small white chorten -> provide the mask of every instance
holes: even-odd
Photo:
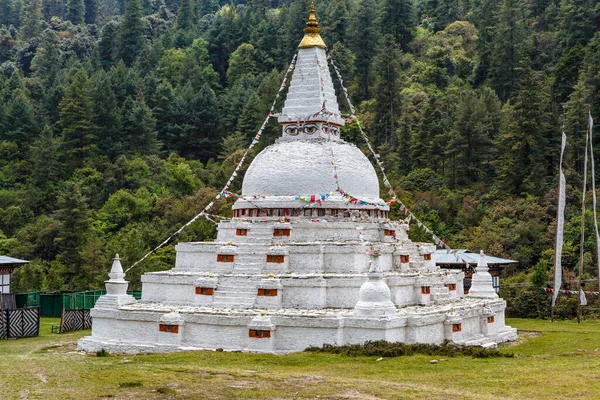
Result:
[[[487,264],[483,250],[480,250],[480,258],[475,272],[472,276],[471,287],[468,295],[471,297],[490,298],[494,299],[499,297],[493,286],[493,281]]]

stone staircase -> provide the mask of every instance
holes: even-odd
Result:
[[[254,306],[257,293],[257,283],[260,278],[242,277],[222,277],[219,284],[214,293],[212,306],[215,308],[231,308],[240,309],[251,308]]]

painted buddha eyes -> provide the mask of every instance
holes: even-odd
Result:
[[[294,136],[298,135],[299,131],[298,127],[295,125],[290,125],[285,128],[285,133],[288,135]]]
[[[339,128],[334,126],[329,126],[323,125],[321,129],[323,133],[328,134],[335,136],[339,135]]]
[[[319,128],[315,125],[311,124],[304,126],[304,133],[310,135],[315,133],[318,129]]]
[[[314,124],[308,124],[306,125],[290,125],[286,126],[284,131],[286,135],[295,136],[301,133],[308,134],[306,135],[311,135],[319,131],[319,126]],[[326,134],[330,134],[335,136],[339,135],[339,128],[332,126],[321,126],[321,131]]]

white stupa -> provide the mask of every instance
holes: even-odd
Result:
[[[147,273],[142,276],[142,299],[138,302],[126,296],[121,275],[111,279],[118,280],[119,290],[111,290],[110,299],[100,299],[91,314],[93,319],[92,335],[79,340],[79,348],[88,351],[104,350],[124,353],[177,351],[187,349],[218,349],[281,353],[300,351],[310,346],[339,345],[382,339],[410,343],[440,343],[446,339],[459,343],[489,346],[516,338],[516,330],[504,324],[505,301],[499,298],[463,296],[463,272],[438,269],[431,257],[436,247],[432,244],[415,244],[408,239],[407,226],[388,221],[389,207],[379,197],[379,181],[373,166],[360,150],[340,137],[341,118],[326,58],[325,45],[321,39],[313,7],[298,53],[297,61],[280,120],[283,127],[282,137],[258,155],[246,172],[241,197],[233,206],[234,218],[219,223],[216,242],[178,243],[175,267],[170,271]]]

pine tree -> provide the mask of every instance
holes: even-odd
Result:
[[[66,11],[65,18],[76,25],[83,24],[85,21],[85,16],[86,12],[85,7],[84,0],[67,0]]]
[[[53,186],[59,179],[60,175],[60,164],[59,160],[60,152],[60,139],[54,137],[54,133],[49,125],[45,125],[39,137],[32,144],[29,148],[27,160],[30,165],[30,171],[28,177],[30,184],[43,191],[41,201],[47,200],[52,193],[49,193],[53,190]]]
[[[412,32],[415,22],[412,0],[384,0],[382,3],[378,21],[382,35],[388,34],[392,35],[397,43],[399,43],[403,51],[409,51],[408,45],[412,39]]]
[[[2,127],[0,134],[0,140],[4,140],[13,142],[17,144],[22,148],[34,138],[36,134],[36,125],[33,106],[31,104],[25,93],[25,90],[19,88],[12,93],[11,100],[6,104],[5,109]]]
[[[20,39],[24,41],[27,41],[39,35],[41,31],[42,15],[42,0],[30,0],[25,3],[24,12],[24,21],[19,33]]]
[[[145,155],[155,154],[158,152],[159,144],[157,140],[156,121],[150,109],[144,101],[143,95],[139,95],[135,101],[129,99],[125,102],[123,107],[125,111],[123,121],[123,127],[126,133],[127,143],[127,148],[131,153]]]
[[[195,20],[195,16],[191,0],[181,0],[177,14],[175,26],[176,31],[186,32],[193,27]]]
[[[556,148],[557,140],[553,143],[549,143],[550,138],[559,136],[551,134],[555,131],[552,128],[554,120],[550,104],[547,80],[543,74],[534,71],[526,64],[519,72],[521,76],[516,94],[510,102],[506,104],[503,110],[503,119],[497,143],[498,149],[498,157],[495,162],[497,176],[495,184],[498,191],[517,195],[524,193],[537,195],[543,192],[546,188],[548,174],[550,166],[548,162],[549,148]]]
[[[376,46],[378,40],[376,28],[376,5],[375,0],[360,0],[359,5],[353,18],[352,35],[352,47],[356,56],[356,69],[357,85],[359,89],[358,96],[359,100],[363,100],[370,97],[370,88],[372,87],[374,80],[371,68],[371,64],[374,53],[373,50]]]
[[[94,24],[96,23],[98,7],[97,0],[85,0],[85,14],[84,19],[86,24]]]
[[[42,38],[35,55],[32,60],[31,64],[31,68],[33,75],[41,79],[45,87],[49,89],[54,86],[61,67],[61,53],[59,45],[59,38],[55,31],[51,30],[46,30],[43,34]]]
[[[494,42],[493,51],[490,57],[490,75],[492,87],[494,88],[502,100],[507,100],[515,89],[519,78],[517,71],[522,57],[525,51],[525,45],[524,41],[525,35],[524,26],[522,16],[522,6],[520,2],[516,0],[502,0],[496,23],[494,30]]]
[[[123,60],[126,66],[130,66],[141,52],[145,46],[146,42],[145,32],[139,0],[129,0],[126,6],[125,12],[122,19],[118,35],[118,57]]]
[[[97,139],[99,152],[113,161],[124,150],[124,138],[122,134],[122,125],[121,116],[119,111],[115,94],[110,84],[110,79],[106,73],[102,70],[95,75],[93,80],[94,86],[94,112],[93,125],[96,130]]]
[[[82,194],[80,185],[75,183],[68,183],[61,192],[58,201],[58,209],[57,214],[58,218],[61,223],[60,231],[55,240],[59,250],[58,260],[64,264],[66,268],[66,283],[69,290],[80,289],[73,287],[73,280],[80,272],[81,265],[79,252],[85,241],[85,232],[89,230],[90,216],[89,209],[86,198]]]
[[[373,70],[377,78],[373,90],[375,102],[375,110],[377,141],[378,144],[388,142],[394,138],[398,124],[398,120],[400,113],[400,100],[399,96],[400,90],[400,61],[401,53],[393,35],[388,34],[383,36],[377,49],[377,54],[374,59],[373,64]]]
[[[92,87],[88,77],[84,70],[78,70],[73,76],[70,84],[66,87],[63,99],[60,103],[60,123],[62,127],[63,145],[70,164],[72,167],[76,168],[82,165],[85,158],[90,155],[95,145],[95,129],[93,125],[93,121],[94,115],[93,110]]]
[[[336,42],[346,43],[346,38],[349,15],[347,0],[335,0],[328,2],[327,12],[323,21],[322,28],[322,35],[329,47],[333,46]]]
[[[560,22],[560,29],[559,33],[566,49],[569,49],[577,44],[585,45],[592,37],[597,28],[597,23],[596,18],[599,10],[595,9],[597,2],[593,0],[561,0],[558,17]]]
[[[105,70],[116,64],[118,53],[118,40],[119,24],[114,21],[110,21],[104,25],[101,31],[99,39],[97,43],[97,48],[100,64]]]

